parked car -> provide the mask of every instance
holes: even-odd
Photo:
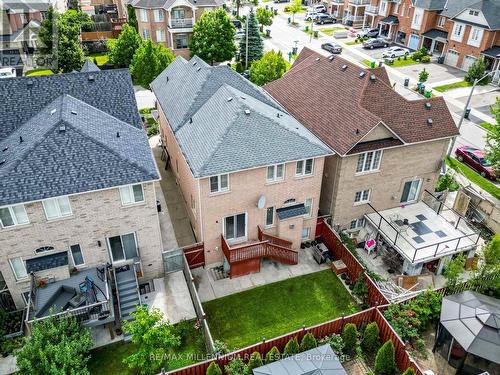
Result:
[[[240,40],[244,38],[245,36],[245,32],[241,30],[237,30],[235,34],[235,38],[236,40]]]
[[[489,179],[495,181],[497,177],[494,170],[492,165],[486,158],[485,151],[469,146],[461,146],[456,149],[455,154],[457,159],[462,162],[466,164],[476,171],[482,176]]]
[[[408,55],[410,54],[410,50],[406,48],[400,47],[391,47],[382,53],[382,57],[385,58],[393,58]]]
[[[336,18],[332,15],[327,13],[321,13],[316,16],[315,21],[314,19],[315,24],[319,24],[322,25],[328,23],[335,23],[337,22]]]
[[[15,77],[16,77],[16,69],[14,68],[1,68],[0,71],[0,79]]]
[[[374,38],[378,37],[379,33],[379,29],[378,28],[374,28],[372,29],[365,29],[361,32],[356,35],[360,38]]]
[[[342,51],[342,47],[338,44],[333,42],[329,42],[321,45],[321,48],[331,53],[336,54],[340,54]]]
[[[388,47],[388,43],[385,39],[381,38],[373,38],[363,41],[362,44],[363,48],[371,49],[383,47]]]
[[[283,3],[290,2],[290,0],[274,0],[274,3]]]
[[[241,29],[242,27],[242,23],[241,21],[237,19],[233,19],[232,22],[237,29]]]
[[[321,4],[320,5],[316,5],[312,7],[312,10],[318,13],[326,13],[327,11],[327,7],[326,9],[325,5]]]
[[[310,21],[315,19],[319,14],[318,12],[314,11],[308,11],[305,16],[305,21]]]

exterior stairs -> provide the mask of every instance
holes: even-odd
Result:
[[[116,273],[116,284],[119,302],[121,317],[122,321],[129,321],[133,319],[131,313],[135,312],[137,306],[141,304],[139,294],[139,290],[136,275],[132,266],[130,270],[129,270]],[[123,340],[130,341],[131,335],[126,333]]]

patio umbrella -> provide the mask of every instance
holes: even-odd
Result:
[[[440,322],[453,337],[467,352],[495,363],[500,364],[500,300],[474,292],[467,291],[462,293],[448,296],[443,299],[441,313]]]

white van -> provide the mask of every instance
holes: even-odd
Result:
[[[15,77],[16,77],[16,69],[14,68],[0,68],[0,79]]]

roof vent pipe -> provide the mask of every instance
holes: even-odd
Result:
[[[425,108],[427,109],[431,109],[432,108],[432,104],[430,102],[426,102],[425,104]]]
[[[66,128],[65,124],[60,124],[59,128],[59,132],[61,133],[65,132]]]
[[[95,79],[94,75],[89,75],[88,78],[89,81],[94,81]]]
[[[117,139],[118,138],[120,138],[120,134],[118,131],[116,134]]]
[[[318,56],[315,60],[315,61],[319,61],[320,59]]]
[[[192,117],[190,117],[189,122],[190,123],[192,123],[193,122]]]
[[[246,115],[250,115],[250,110],[249,109],[245,109],[245,113]]]
[[[430,126],[432,126],[433,122],[433,119],[432,118],[428,118],[427,120],[427,124]]]
[[[341,68],[342,71],[345,71],[346,70],[348,66],[347,65],[343,65]]]
[[[335,57],[336,56],[332,55],[331,56],[330,55],[328,59],[330,60],[328,61],[333,61]]]
[[[370,81],[374,82],[376,80],[376,76],[373,74],[371,74],[370,77]]]
[[[22,143],[23,141],[23,139],[21,135],[19,138],[19,143]]]
[[[359,78],[363,78],[366,74],[363,70],[361,73],[360,71]]]

